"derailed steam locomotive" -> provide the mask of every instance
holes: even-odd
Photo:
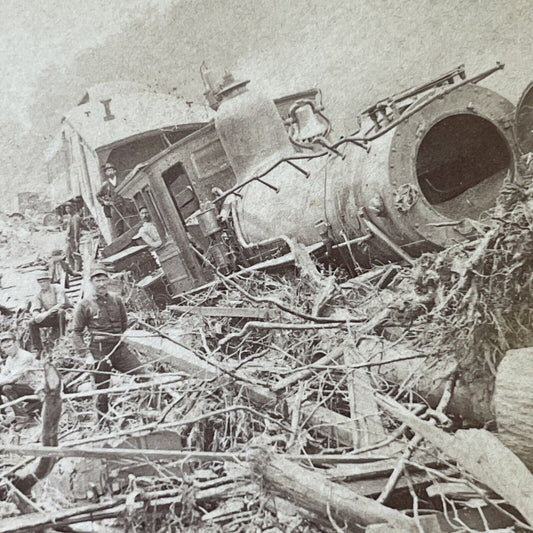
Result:
[[[156,252],[173,296],[202,285],[211,279],[213,264],[226,274],[286,253],[290,241],[297,241],[350,268],[401,259],[408,261],[425,251],[444,247],[467,238],[472,232],[472,222],[494,205],[504,178],[513,179],[520,154],[531,150],[531,108],[533,89],[528,87],[517,107],[501,96],[477,83],[504,66],[500,65],[469,79],[462,66],[426,84],[377,102],[357,116],[357,132],[333,142],[329,124],[315,91],[304,98],[274,101],[247,88],[248,81],[237,82],[229,75],[217,86],[207,70],[203,72],[207,98],[215,112],[213,120],[135,168],[119,186],[116,192],[148,208],[164,243]]]

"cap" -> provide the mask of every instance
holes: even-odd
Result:
[[[98,275],[104,275],[109,278],[109,274],[107,270],[104,265],[100,264],[94,264],[90,272],[90,279]]]
[[[11,340],[16,341],[16,337],[14,333],[10,331],[5,331],[0,334],[0,342],[4,341],[5,340]]]
[[[43,270],[38,272],[36,278],[37,280],[41,280],[48,279],[48,280],[52,279],[52,278],[48,271]]]

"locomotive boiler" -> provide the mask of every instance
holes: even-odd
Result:
[[[211,123],[162,152],[129,175],[121,187],[120,193],[149,208],[165,242],[160,255],[161,265],[175,294],[196,287],[210,279],[205,258],[227,273],[287,251],[287,242],[300,242],[315,249],[321,243],[329,261],[341,262],[350,269],[400,259],[408,261],[425,251],[442,248],[470,237],[474,222],[495,204],[503,180],[514,179],[518,159],[531,143],[530,103],[532,90],[528,87],[518,106],[477,83],[504,66],[497,64],[494,68],[468,79],[462,66],[432,81],[380,101],[354,118],[356,132],[332,141],[331,128],[315,92],[278,102],[248,88],[248,82],[237,82],[229,75],[218,87],[205,75],[206,93],[216,112]]]

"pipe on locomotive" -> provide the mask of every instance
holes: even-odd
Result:
[[[514,176],[517,154],[510,119],[514,106],[499,94],[475,84],[481,77],[477,76],[458,84],[456,88],[436,87],[403,106],[401,120],[392,119],[383,128],[384,133],[374,138],[365,151],[351,143],[343,143],[337,149],[342,157],[331,151],[327,157],[300,158],[305,155],[297,151],[272,100],[247,88],[247,82],[231,83],[219,92],[220,102],[215,119],[215,127],[237,179],[237,186],[272,168],[262,179],[264,183],[252,181],[239,191],[240,197],[232,199],[241,236],[251,244],[286,236],[308,245],[326,240],[338,250],[347,262],[354,261],[364,265],[403,258],[407,260],[428,250],[442,248],[465,239],[472,229],[469,219],[476,219],[495,204],[501,184],[507,175]],[[276,165],[282,158],[298,157],[298,169],[288,165]],[[376,127],[376,117],[368,117],[361,127],[370,131]],[[388,120],[386,110],[381,119]],[[341,245],[351,241],[350,247]]]

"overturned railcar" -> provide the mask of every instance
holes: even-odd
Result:
[[[409,261],[424,251],[441,248],[468,238],[472,231],[472,222],[494,205],[504,178],[514,178],[518,157],[531,145],[530,101],[533,90],[529,87],[517,107],[500,95],[477,83],[503,66],[499,64],[492,69],[469,79],[461,66],[431,82],[379,101],[356,117],[357,132],[332,142],[329,124],[316,93],[289,99],[285,106],[249,89],[246,82],[235,82],[231,77],[216,88],[208,87],[216,111],[213,121],[141,165],[125,179],[118,192],[149,208],[165,243],[157,252],[174,295],[206,282],[213,264],[226,273],[237,270],[248,264],[260,262],[286,250],[289,239],[309,245],[323,244],[329,260],[342,262],[352,270],[355,266],[401,259]]]
[[[108,218],[96,197],[104,180],[103,166],[107,163],[113,165],[117,171],[118,184],[139,163],[148,159],[208,123],[212,115],[211,110],[204,106],[169,95],[155,92],[143,84],[118,81],[98,84],[88,89],[77,106],[66,112],[62,119],[60,131],[45,156],[50,185],[50,195],[57,207],[70,200],[80,198],[96,222],[105,241],[109,244],[117,235],[113,224],[114,218]],[[134,226],[138,221],[134,216],[134,220],[126,220],[126,226]]]

